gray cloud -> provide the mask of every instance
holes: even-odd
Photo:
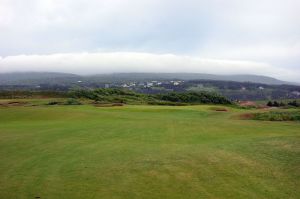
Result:
[[[102,0],[0,0],[0,57],[12,56],[23,57],[18,55],[25,54],[32,58],[38,55],[43,58],[42,63],[36,70],[47,70],[45,62],[46,58],[63,54],[81,56],[83,51],[93,55],[98,52],[137,52],[156,55],[175,54],[180,57],[188,56],[193,58],[215,60],[239,60],[249,63],[265,63],[265,65],[271,66],[270,71],[283,67],[286,73],[275,73],[267,70],[265,74],[272,74],[283,79],[295,78],[295,73],[299,72],[300,52],[300,1],[296,0],[191,0]],[[227,71],[242,71],[246,73],[259,73],[263,70],[246,70],[236,66]],[[7,57],[0,61],[4,62],[12,57]],[[143,70],[147,70],[146,66],[139,65]],[[16,70],[22,70],[26,67],[20,66]],[[175,70],[171,65],[167,70]],[[143,54],[135,54],[140,57]]]
[[[202,73],[225,74],[250,74],[269,75],[275,77],[281,77],[282,79],[295,81],[299,79],[300,75],[299,71],[295,72],[291,70],[272,66],[266,63],[236,60],[206,59],[198,57],[184,56],[169,54],[160,54],[129,52],[117,52],[103,53],[76,53],[62,54],[40,55],[27,55],[11,56],[0,59],[0,72],[31,71],[36,71],[43,72],[47,71],[83,74],[109,73],[120,72],[193,72]]]

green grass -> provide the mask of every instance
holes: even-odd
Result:
[[[268,111],[270,112],[258,113],[253,114],[253,119],[267,121],[300,121],[300,111]]]
[[[86,105],[80,106],[45,106],[0,108],[0,198],[67,198],[102,198],[116,199],[121,198],[135,199],[160,198],[180,199],[185,198],[226,198],[230,199],[239,198],[270,198],[274,199],[291,198],[300,198],[300,122],[274,122],[236,119],[236,115],[245,113],[250,110],[237,109],[226,107],[227,112],[218,112],[213,109],[217,106],[187,106],[179,107],[157,106],[131,106],[98,108]]]

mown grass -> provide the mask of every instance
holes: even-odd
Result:
[[[217,106],[184,106],[180,107],[158,106],[143,106],[97,107],[85,105],[81,106],[45,106],[23,107],[0,107],[0,198],[131,198],[253,198],[300,198],[299,184],[300,174],[300,122],[272,122],[249,120],[239,120],[232,116],[244,113],[248,111],[225,106],[226,112],[215,111]]]

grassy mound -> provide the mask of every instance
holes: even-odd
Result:
[[[269,121],[300,121],[300,111],[292,111],[286,112],[270,111],[272,112],[258,113],[254,113],[252,119],[258,120]]]

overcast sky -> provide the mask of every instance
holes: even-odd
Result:
[[[0,72],[29,71],[45,71],[68,72],[80,74],[87,74],[121,72],[191,72],[221,74],[252,74],[267,75],[284,80],[300,82],[300,0],[147,0],[0,0]]]

